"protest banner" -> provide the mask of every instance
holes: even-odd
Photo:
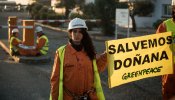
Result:
[[[173,72],[173,63],[172,42],[172,33],[170,32],[165,32],[167,33],[156,34],[144,36],[130,38],[106,41],[107,56],[108,64],[108,76],[109,88],[110,88],[121,85],[127,83],[145,78],[157,76],[167,74],[172,74]]]

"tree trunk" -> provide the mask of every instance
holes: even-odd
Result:
[[[138,31],[136,29],[136,24],[134,15],[130,15],[132,22],[132,31],[134,32]]]
[[[65,15],[67,19],[69,15],[70,10],[69,12],[69,7],[66,7]]]

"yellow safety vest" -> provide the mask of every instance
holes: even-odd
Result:
[[[175,38],[174,40],[175,36],[175,23],[174,23],[172,18],[165,21],[165,22],[167,33],[169,31],[173,33],[172,36],[174,37],[173,40],[173,46],[174,60],[174,64],[175,62]]]
[[[48,53],[49,47],[49,42],[48,38],[44,35],[43,34],[40,38],[39,36],[39,39],[44,38],[46,41],[44,45],[40,50],[40,51],[42,55],[46,55]],[[37,44],[39,42],[37,39]]]
[[[98,99],[99,100],[105,100],[104,94],[102,88],[100,78],[97,67],[96,61],[94,58],[93,62],[94,76],[94,84],[96,91]],[[64,56],[65,50],[65,46],[66,45],[62,46],[56,50],[59,52],[60,60],[60,71],[59,86],[59,93],[58,100],[63,100],[63,70]],[[50,100],[52,100],[52,96],[50,94]]]
[[[10,38],[10,53],[12,53],[12,48],[16,53],[18,51],[18,47],[14,46],[12,43],[15,38],[18,42],[20,42],[22,41],[17,38],[13,36]]]

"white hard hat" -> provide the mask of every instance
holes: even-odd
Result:
[[[175,0],[172,0],[172,4],[170,5],[175,5]]]
[[[37,26],[35,31],[36,33],[41,32],[43,31],[42,27],[38,26],[38,28]]]
[[[74,18],[74,19],[70,21],[68,28],[68,30],[74,29],[77,28],[83,28],[88,29],[86,25],[85,21],[79,18]]]
[[[19,33],[19,30],[16,28],[15,27],[12,31],[12,33]]]

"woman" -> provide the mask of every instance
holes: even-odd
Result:
[[[102,72],[106,67],[107,61],[107,57],[105,52],[97,57],[95,51],[92,41],[88,33],[87,32],[87,27],[85,21],[79,18],[74,18],[76,19],[71,20],[68,27],[69,41],[66,45],[59,48],[56,52],[53,68],[51,78],[51,94],[50,99],[53,100],[83,100],[105,100],[104,95],[101,87],[100,80],[98,72]]]

